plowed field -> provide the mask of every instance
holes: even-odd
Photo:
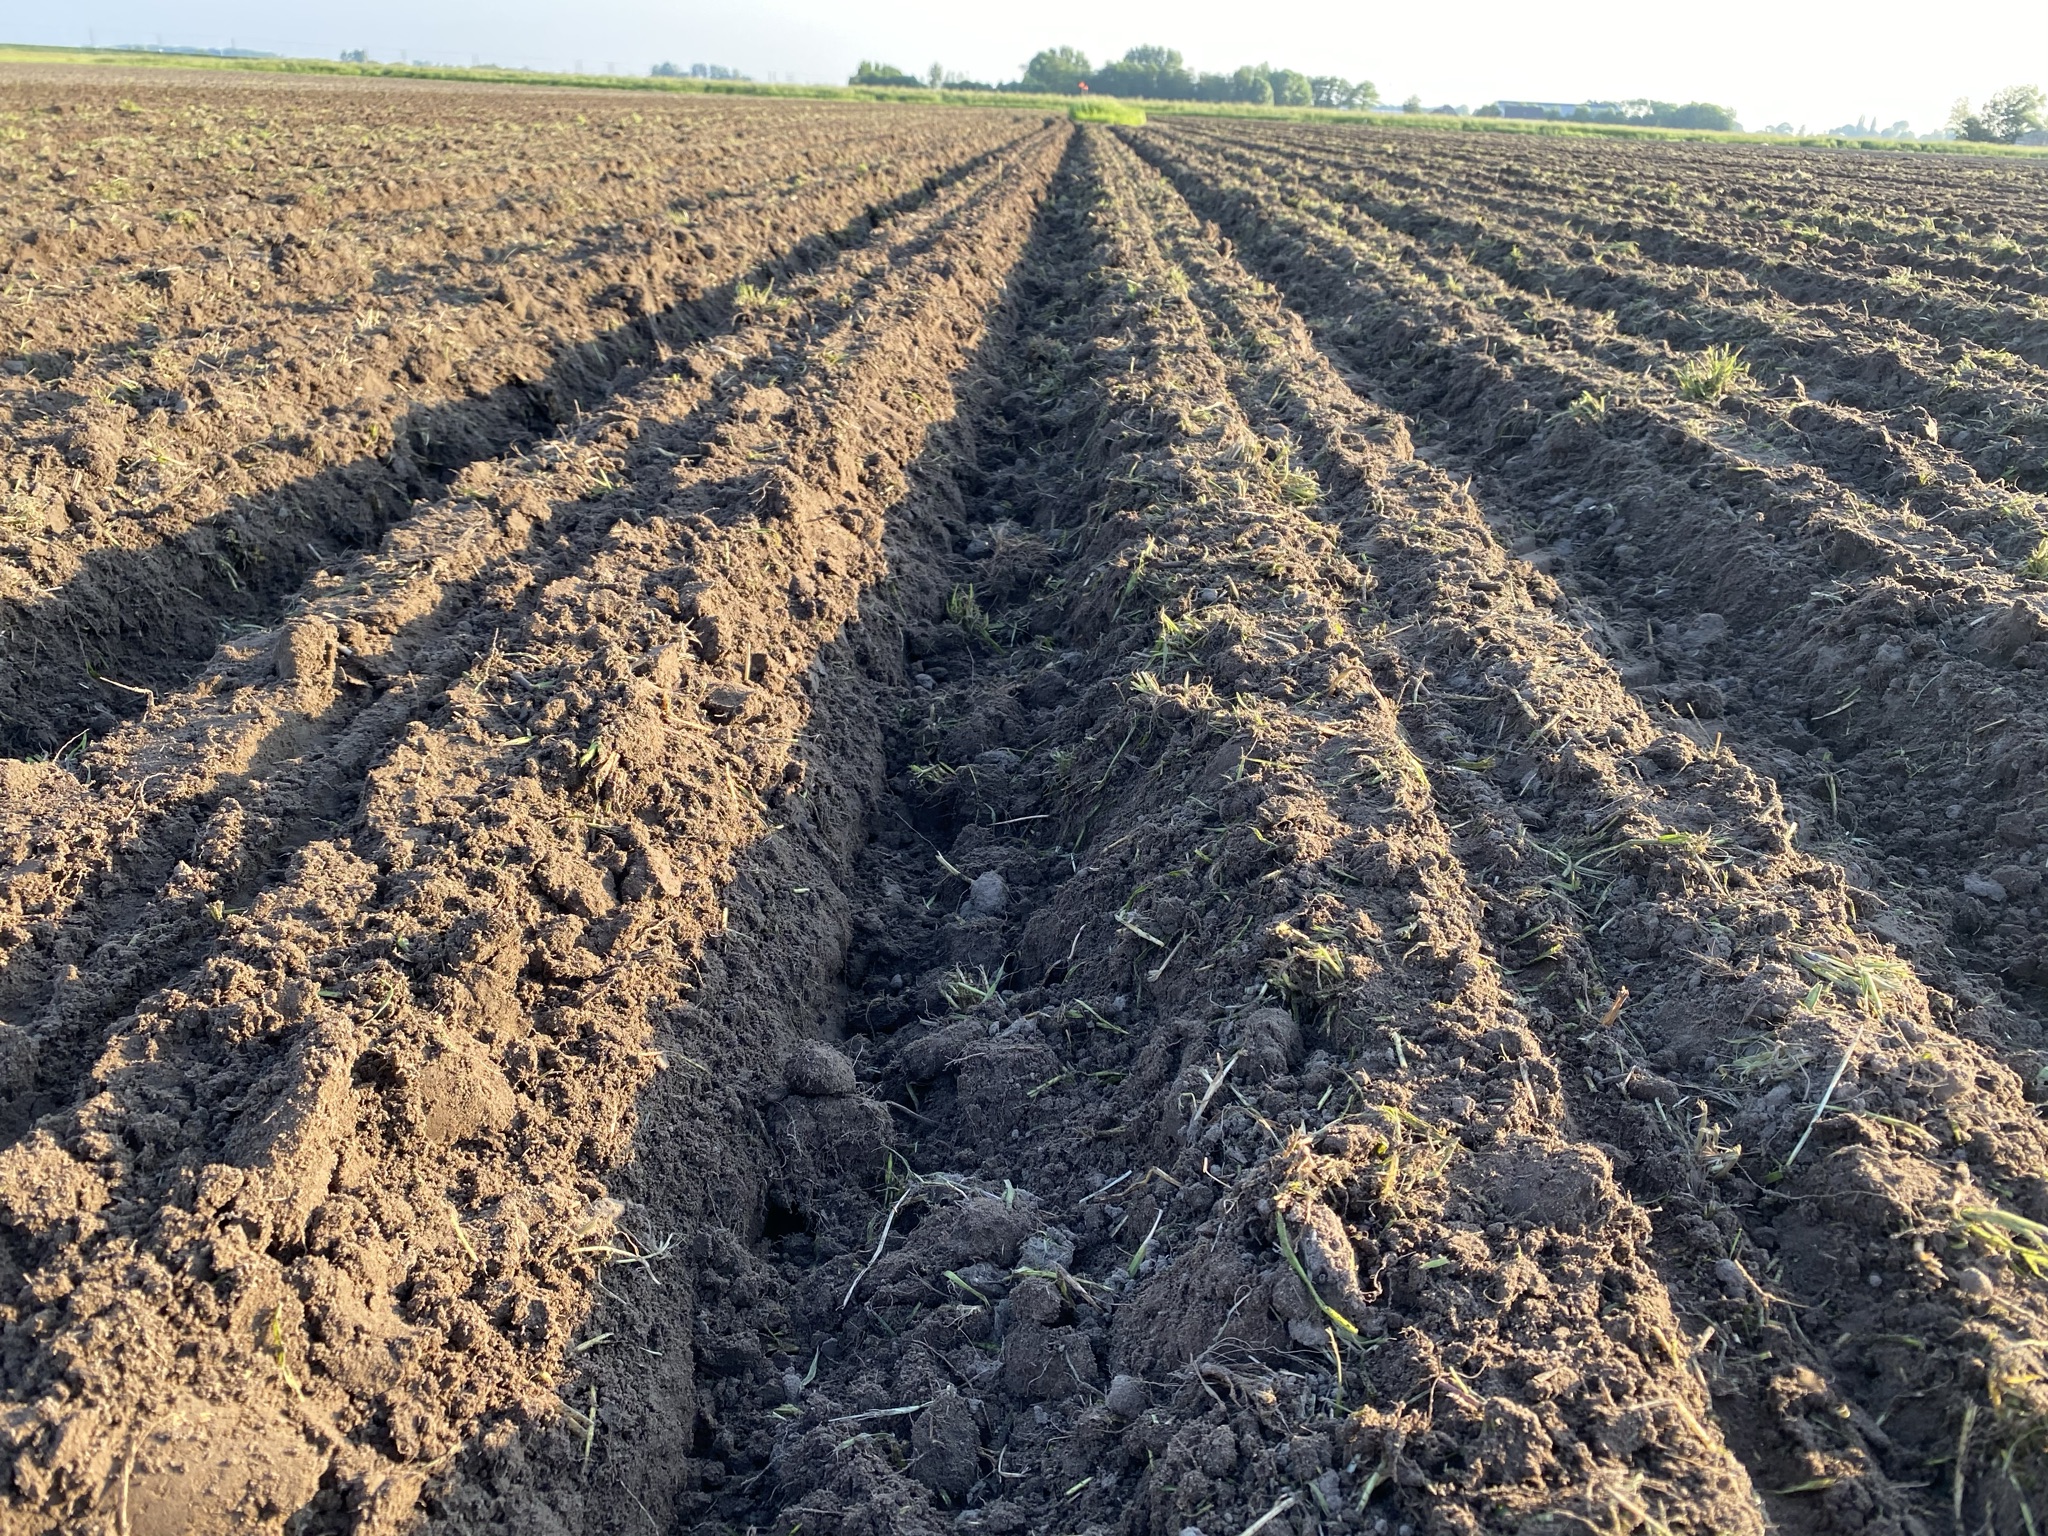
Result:
[[[1114,131],[1019,114],[529,91],[16,74],[0,81],[9,360],[0,365],[0,1130],[0,1532],[719,1532],[2034,1533],[2048,1509],[2048,175],[2031,163],[1173,120]]]

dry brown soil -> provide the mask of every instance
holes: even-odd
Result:
[[[1011,113],[134,75],[0,77],[8,359],[0,364],[0,1138],[0,1532],[1089,1533],[2036,1533],[2048,1519],[2048,782],[2048,173],[2028,162],[1177,121],[1115,132]]]

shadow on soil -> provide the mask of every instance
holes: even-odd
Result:
[[[189,679],[234,628],[267,625],[311,572],[352,550],[370,547],[420,499],[434,496],[468,465],[523,448],[638,380],[665,352],[730,327],[738,288],[807,274],[987,163],[999,149],[976,155],[834,230],[815,232],[769,256],[739,278],[565,347],[541,377],[503,386],[483,396],[415,408],[394,425],[389,456],[364,456],[235,504],[163,542],[143,548],[95,550],[74,576],[29,603],[0,607],[9,652],[0,667],[0,755],[54,754],[83,732],[103,731]]]

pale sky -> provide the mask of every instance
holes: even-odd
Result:
[[[2048,85],[2048,0],[1993,0],[1935,6],[1888,0],[1722,0],[1710,6],[1595,0],[1549,5],[1520,0],[1385,4],[1365,1],[1038,0],[1014,7],[938,0],[472,0],[353,0],[348,5],[267,0],[73,0],[47,5],[0,2],[0,40],[65,44],[149,42],[243,47],[326,58],[359,46],[379,58],[641,73],[656,61],[722,63],[761,78],[842,82],[863,56],[919,73],[935,61],[981,80],[1013,79],[1038,47],[1069,43],[1099,62],[1141,42],[1180,48],[1193,69],[1226,70],[1250,61],[1374,81],[1389,102],[1416,92],[1428,103],[1478,104],[1501,97],[1562,101],[1640,96],[1730,104],[1750,128],[1784,121],[1818,130],[1874,114],[1881,127],[1903,117],[1921,132],[1941,125],[1957,95],[1981,98],[2010,83]]]

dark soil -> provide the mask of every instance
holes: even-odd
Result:
[[[1043,122],[1040,114],[956,114],[583,93],[274,81],[217,95],[206,78],[136,80],[77,70],[0,75],[16,136],[0,142],[0,223],[10,239],[1,304],[16,327],[0,375],[6,505],[0,517],[0,749],[52,752],[82,731],[96,734],[188,678],[234,628],[266,625],[310,571],[366,545],[464,468],[536,441],[644,375],[668,351],[728,326],[742,282],[759,291],[809,269]]]
[[[2025,564],[2025,474],[1971,449],[1966,421],[2034,452],[2027,311],[2044,240],[2031,167],[1992,165],[1945,195],[1889,159],[1188,122],[1115,132],[1029,117],[332,87],[296,103],[199,83],[142,103],[286,182],[332,162],[303,238],[512,240],[531,292],[559,273],[561,318],[450,341],[450,358],[532,357],[552,382],[344,376],[349,331],[275,274],[234,323],[321,362],[338,393],[291,401],[278,368],[251,371],[274,423],[469,421],[447,462],[374,460],[407,488],[265,584],[196,587],[158,649],[143,615],[166,572],[211,562],[220,511],[173,494],[153,535],[28,530],[17,552],[155,672],[82,743],[0,763],[0,1422],[11,1479],[0,1532],[240,1531],[1450,1533],[2030,1532],[2048,1512],[2048,1151],[2040,805],[2048,604]],[[152,163],[115,103],[89,94],[8,153],[33,224],[92,153],[132,181]],[[726,232],[608,327],[597,295],[673,235],[647,212],[651,180]],[[1996,408],[1944,381],[1973,305],[2002,307]],[[281,548],[305,529],[288,496],[331,471],[305,446],[234,525]],[[10,638],[27,747],[88,706]],[[497,313],[421,247],[391,314]],[[115,284],[113,235],[38,272],[97,315]],[[1689,398],[1675,372],[1712,339],[1757,364],[1721,401]],[[251,200],[180,258],[207,285],[241,268],[223,243],[281,206]],[[1927,304],[1857,327],[1843,295],[1905,270]],[[147,460],[151,417],[113,423],[111,488]],[[159,171],[150,209],[230,163],[196,151]],[[50,419],[16,410],[5,450],[33,459]]]

